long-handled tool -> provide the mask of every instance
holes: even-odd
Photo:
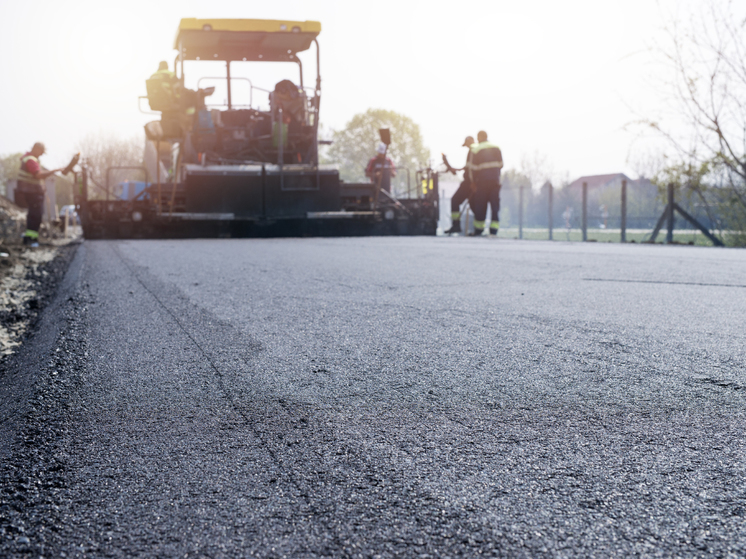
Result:
[[[78,151],[73,157],[66,167],[60,172],[64,175],[65,175],[69,174],[75,166],[79,162],[81,154]]]
[[[466,168],[460,168],[460,169],[452,167],[448,161],[446,155],[443,153],[441,153],[442,157],[443,164],[447,167],[447,172],[453,173],[451,174],[456,175],[458,171],[462,171]]]
[[[378,174],[376,182],[376,187],[374,191],[374,201],[373,205],[376,210],[378,205],[379,194],[381,190],[381,186],[384,172],[386,167],[388,148],[391,142],[391,136],[389,128],[379,129],[379,135],[381,142],[386,146],[383,155],[383,161],[380,172]]]

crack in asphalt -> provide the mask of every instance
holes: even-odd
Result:
[[[700,286],[705,287],[723,287],[746,288],[746,285],[740,284],[709,283],[703,282],[689,282],[677,281],[655,280],[639,280],[627,279],[605,278],[583,278],[583,281],[600,282],[629,283],[651,284],[672,285]]]

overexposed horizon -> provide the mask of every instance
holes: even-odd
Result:
[[[375,107],[404,113],[418,123],[436,164],[442,151],[459,164],[464,155],[463,138],[484,128],[502,149],[507,167],[520,169],[522,160],[540,155],[557,175],[576,176],[620,172],[636,177],[640,168],[634,164],[657,141],[638,138],[641,128],[629,127],[635,120],[665,110],[666,96],[654,80],[661,72],[651,51],[676,6],[673,2],[627,1],[570,1],[562,3],[540,0],[522,2],[474,1],[467,3],[382,0],[374,3],[310,0],[290,0],[280,3],[225,0],[207,4],[191,0],[148,2],[138,0],[115,4],[85,1],[20,3],[0,0],[0,75],[4,84],[0,92],[0,155],[27,150],[36,141],[45,141],[48,151],[43,162],[48,166],[64,164],[82,138],[92,133],[144,138],[142,126],[157,117],[139,112],[137,96],[145,95],[145,82],[161,60],[174,61],[173,41],[181,17],[310,20],[321,21],[322,123],[327,130],[343,128],[353,115]],[[250,77],[255,84],[272,89],[283,69],[250,63],[236,64],[232,75]],[[187,82],[195,85],[198,75],[214,75],[222,68],[192,62],[187,69]],[[303,53],[306,86],[315,80],[315,52]],[[287,77],[297,79],[297,67],[287,64]]]

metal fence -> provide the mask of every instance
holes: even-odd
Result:
[[[659,232],[665,224],[667,233],[666,242],[673,242],[673,231],[700,232],[715,245],[720,242],[710,231],[715,227],[708,214],[692,200],[684,197],[677,202],[675,194],[681,190],[671,184],[664,194],[655,187],[622,180],[619,185],[589,187],[587,182],[555,189],[550,182],[538,190],[525,186],[502,185],[501,192],[500,227],[504,234],[512,233],[517,239],[534,238],[592,241],[600,240],[626,242],[630,241],[645,242],[655,241]],[[450,214],[450,200],[443,191],[441,198],[443,205],[441,216],[443,223]],[[468,225],[473,219],[467,209],[462,217],[462,226]]]

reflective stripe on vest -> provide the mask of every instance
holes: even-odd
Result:
[[[472,165],[471,167],[474,171],[478,171],[491,168],[503,168],[503,161],[490,161],[476,165]]]
[[[484,142],[480,142],[477,144],[472,144],[470,150],[475,156],[477,154],[484,149],[491,148],[495,148],[500,149],[500,146],[486,140]]]
[[[475,155],[484,149],[491,148],[495,148],[499,149],[499,146],[488,141],[485,141],[477,144],[473,144],[470,150],[473,155]]]
[[[180,97],[180,84],[176,77],[175,73],[169,70],[165,69],[163,70],[159,70],[155,73],[151,75],[150,79],[156,79],[161,81],[161,86],[163,90],[167,95],[172,96],[172,102],[174,99],[178,101]]]
[[[170,71],[170,70],[165,69],[163,70],[159,70],[151,76],[151,79],[155,78],[162,79],[167,79],[171,80],[176,78],[175,73]]]
[[[32,155],[28,155],[21,158],[22,163],[21,168],[19,171],[18,178],[21,181],[32,184],[35,184],[43,187],[44,183],[43,179],[38,179],[32,174],[23,169],[28,161],[32,160],[39,164],[38,158]]]
[[[503,166],[501,151],[498,146],[488,141],[473,145],[470,149],[471,159],[471,165],[468,171],[469,176],[472,181],[478,182],[478,179],[483,179],[491,173],[483,173],[497,168],[497,174],[494,180],[499,180],[499,171]]]

